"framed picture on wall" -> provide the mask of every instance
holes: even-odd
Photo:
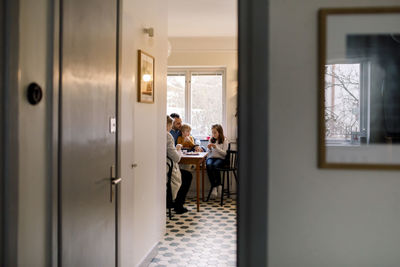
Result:
[[[147,53],[141,50],[138,50],[138,102],[147,103],[154,103],[154,82],[155,78],[154,74],[155,66],[155,61],[154,57]]]
[[[326,168],[377,169],[400,169],[400,19],[400,7],[369,8],[355,8],[321,9],[319,15],[319,167]]]

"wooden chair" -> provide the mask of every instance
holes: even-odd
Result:
[[[237,151],[232,150],[230,149],[231,145],[229,143],[228,147],[227,154],[226,154],[224,166],[216,169],[218,171],[222,172],[222,177],[221,179],[222,183],[221,202],[221,206],[223,206],[223,200],[224,194],[226,194],[229,198],[231,194],[230,191],[230,172],[232,172],[235,178],[237,184],[238,184],[237,175],[237,166],[238,155]],[[209,201],[213,187],[211,187],[207,198],[207,201]],[[225,190],[225,178],[226,176],[227,183],[227,187]]]
[[[230,173],[232,172],[234,176],[237,185],[238,183],[237,174],[237,170],[238,162],[237,164],[238,159],[238,155],[237,151],[229,150],[227,152],[227,158],[226,165],[220,168],[217,168],[218,171],[222,172],[222,183],[221,202],[221,206],[223,206],[223,200],[225,193],[229,199],[231,194],[230,191]],[[226,179],[226,183],[227,187],[225,190],[225,177]]]

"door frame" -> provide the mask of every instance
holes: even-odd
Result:
[[[0,265],[5,267],[12,266],[17,266],[18,260],[18,222],[19,192],[18,190],[19,184],[19,104],[20,93],[17,89],[19,84],[18,74],[19,66],[19,11],[20,7],[19,0],[2,0],[1,3],[0,13],[2,13],[0,25],[1,42],[0,49],[1,57],[0,76],[0,85],[1,89],[0,96],[1,105],[0,118],[1,132],[0,151],[0,203],[1,207],[0,224],[1,229],[0,238]]]
[[[50,27],[49,32],[53,41],[52,46],[53,54],[52,69],[49,70],[52,87],[52,94],[49,98],[51,102],[48,114],[48,119],[51,123],[50,129],[52,142],[49,159],[49,173],[51,176],[51,205],[50,209],[51,231],[49,239],[51,250],[49,262],[51,262],[51,266],[62,266],[61,257],[59,257],[62,248],[61,237],[61,188],[59,188],[61,176],[61,155],[60,150],[62,137],[61,132],[62,119],[60,110],[62,101],[60,92],[62,77],[62,71],[61,71],[63,60],[61,52],[63,48],[62,29],[63,0],[55,0],[51,2],[49,9],[52,27]],[[117,127],[115,136],[116,140],[116,177],[119,177],[121,168],[120,163],[120,138],[121,134],[120,127],[120,110],[121,112],[120,101],[121,92],[120,83],[120,72],[121,58],[120,54],[121,48],[121,0],[115,0],[117,5],[116,42],[116,107]],[[115,205],[115,236],[116,259],[115,266],[120,266],[120,222],[121,212],[119,184],[115,186],[115,194],[116,198]]]
[[[115,136],[116,138],[116,177],[121,177],[121,124],[121,86],[121,62],[122,40],[122,16],[121,18],[122,10],[122,0],[117,0],[117,7],[116,42],[116,95],[116,109],[117,127]],[[115,266],[117,267],[121,266],[121,225],[121,196],[120,191],[121,182],[115,186],[116,204],[116,215],[115,222],[116,231],[115,229],[116,236],[115,240],[116,244],[116,262]]]
[[[269,0],[238,0],[239,25],[238,52],[239,83],[238,98],[238,149],[240,153],[239,163],[238,220],[238,258],[237,262],[239,267],[252,266],[268,266],[268,196],[269,184],[268,163],[269,159],[268,144],[268,96],[269,86],[268,82],[269,48]]]
[[[51,266],[61,266],[58,255],[59,243],[61,232],[59,233],[60,226],[59,224],[60,208],[58,199],[60,194],[59,189],[59,144],[61,130],[59,132],[59,121],[61,120],[59,112],[60,104],[60,93],[59,95],[61,80],[61,73],[60,71],[62,59],[60,57],[61,45],[61,16],[62,12],[61,7],[61,0],[55,0],[52,7],[49,7],[49,11],[52,15],[51,19],[53,27],[52,31],[49,31],[49,34],[53,34],[53,60],[52,69],[49,76],[54,80],[48,84],[52,84],[52,90],[48,90],[53,93],[49,98],[51,102],[52,113],[50,121],[51,123],[51,143],[50,156],[51,160],[49,166],[52,169],[48,172],[51,176],[51,200],[50,217],[52,221],[51,226],[51,233],[50,237],[52,250],[51,257]]]

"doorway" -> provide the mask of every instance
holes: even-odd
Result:
[[[246,177],[246,183],[241,183],[240,191],[239,222],[239,266],[265,266],[266,238],[266,213],[267,195],[266,190],[268,181],[265,168],[260,168],[265,162],[267,127],[268,121],[266,117],[268,105],[266,105],[267,86],[268,40],[268,1],[257,0],[239,1],[239,8],[241,12],[239,27],[241,33],[239,39],[241,53],[239,55],[241,69],[239,73],[239,87],[244,89],[239,92],[239,120],[240,128],[239,132],[241,160],[239,164],[240,177]],[[252,148],[253,133],[258,140],[262,140],[262,144]],[[10,180],[11,188],[18,188],[17,175]],[[17,262],[17,249],[10,248],[12,253],[7,254]],[[16,244],[17,235],[6,237],[6,242]],[[111,169],[105,168],[104,179],[111,179]],[[76,166],[68,164],[60,168],[60,172]],[[110,162],[106,162],[107,165],[114,163],[116,166],[116,160],[110,158]],[[68,76],[74,78],[76,83],[80,81],[78,76]],[[63,204],[60,202],[59,208],[61,217],[63,210],[61,210]],[[82,67],[82,65],[74,64],[72,69]],[[56,253],[47,253],[53,258]],[[17,73],[16,69],[11,69],[12,73]],[[60,251],[63,245],[60,241],[59,245]],[[5,218],[11,214],[6,211]],[[17,151],[17,146],[15,146],[12,152]],[[62,192],[60,191],[60,200],[62,201]],[[80,145],[90,145],[90,143],[83,143]],[[15,102],[19,101],[18,93]],[[79,18],[85,20],[84,15]],[[58,226],[62,227],[62,220]],[[93,30],[88,32],[93,34]],[[78,99],[78,95],[73,95]],[[106,194],[110,196],[110,191]],[[14,78],[13,82],[18,80]],[[102,194],[107,191],[103,190]]]
[[[226,139],[226,153],[230,142],[232,152],[237,152],[237,68],[237,3],[233,1],[222,1],[217,3],[213,1],[184,1],[174,0],[168,2],[168,35],[169,47],[167,89],[167,114],[177,113],[183,123],[191,125],[191,134],[194,138],[194,142],[204,148],[202,153],[209,152],[207,146],[211,137],[211,125],[218,124],[222,126],[223,134]],[[221,202],[221,191],[219,186],[215,186],[217,193],[214,199],[206,200],[211,188],[208,176],[198,178],[199,169],[196,165],[196,172],[192,167],[192,185],[187,197],[185,206],[189,211],[183,214],[173,214],[172,220],[167,219],[166,234],[160,243],[158,256],[154,257],[150,266],[159,266],[173,264],[189,266],[193,264],[206,265],[236,266],[236,194],[236,181],[231,171],[229,184],[231,196],[224,195],[223,205]],[[200,209],[196,210],[195,206],[196,202],[192,197],[197,194],[200,186],[205,193],[205,197],[200,202]],[[188,166],[181,165],[181,169],[188,170]],[[184,156],[182,162],[190,160]]]

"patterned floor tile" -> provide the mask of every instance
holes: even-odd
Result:
[[[201,212],[196,212],[196,199],[189,199],[186,205],[190,211],[182,215],[174,214],[171,220],[167,219],[166,233],[159,246],[158,254],[152,260],[149,267],[159,267],[163,266],[168,267],[179,266],[192,267],[209,267],[214,266],[218,267],[229,266],[236,266],[236,199],[226,199],[223,207],[220,206],[218,201],[201,202]]]

